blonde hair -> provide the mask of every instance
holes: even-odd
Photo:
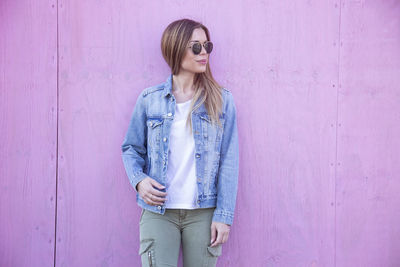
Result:
[[[181,67],[181,62],[185,54],[188,43],[193,33],[194,29],[201,28],[204,30],[208,41],[210,41],[210,35],[207,27],[200,23],[189,19],[181,19],[170,23],[164,31],[161,40],[161,48],[163,57],[171,69],[172,74],[176,76],[179,72]],[[210,118],[213,123],[217,122],[219,126],[222,126],[218,116],[222,113],[222,87],[215,80],[212,75],[208,60],[205,73],[195,73],[193,84],[195,92],[190,107],[190,111],[194,110],[201,106],[204,102],[205,107]],[[190,131],[192,131],[191,117],[191,111],[189,114],[186,123],[190,125]],[[199,103],[195,107],[194,104],[200,99]]]

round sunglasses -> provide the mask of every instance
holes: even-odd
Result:
[[[208,54],[210,54],[212,52],[213,48],[213,43],[211,41],[207,41],[202,45],[199,41],[194,41],[193,44],[188,48],[192,48],[192,52],[196,55],[200,54],[202,49],[202,46],[204,46],[205,49]]]

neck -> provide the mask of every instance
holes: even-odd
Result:
[[[189,93],[194,90],[193,89],[194,73],[181,70],[179,74],[177,75],[173,75],[173,83],[172,87],[174,92],[186,94],[187,93]]]

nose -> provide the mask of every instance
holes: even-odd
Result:
[[[201,54],[200,52],[201,55],[206,54],[208,53],[206,51],[204,45],[201,45]]]

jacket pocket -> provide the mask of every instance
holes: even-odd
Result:
[[[157,118],[159,117],[155,118],[149,118],[146,123],[147,125],[147,135],[148,150],[152,151],[160,149],[159,148],[159,147],[162,131],[162,127],[164,120],[163,118]]]
[[[210,123],[211,123],[211,119],[209,115],[206,113],[201,113],[199,114],[200,118],[201,118],[206,121]]]
[[[148,118],[146,123],[147,125],[147,151],[149,160],[149,164],[148,175],[152,176],[156,175],[157,171],[156,167],[160,165],[160,155],[159,155],[161,148],[161,142],[163,131],[163,127],[164,119],[160,117],[151,117],[153,118]]]
[[[224,116],[221,115],[220,118],[221,126],[220,126],[216,123],[212,123],[211,118],[207,113],[200,113],[199,116],[201,120],[202,139],[204,145],[204,149],[210,151],[214,150],[215,151],[219,151],[221,146],[221,142],[223,130],[224,122]]]
[[[163,118],[150,118],[147,120],[147,124],[149,128],[153,129],[162,124],[164,120]]]

